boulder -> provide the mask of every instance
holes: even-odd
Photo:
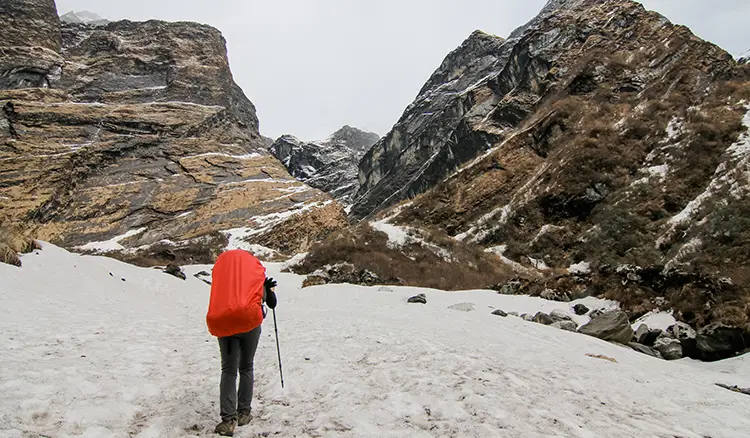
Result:
[[[582,304],[576,304],[573,308],[574,311],[576,315],[584,315],[589,312],[590,309],[586,306]]]
[[[572,321],[572,317],[562,310],[556,309],[550,313],[550,317],[556,322],[561,321]]]
[[[578,330],[581,333],[605,340],[626,344],[632,341],[633,335],[633,331],[626,313],[622,311],[616,310],[598,315],[585,325]]]
[[[562,320],[553,323],[549,326],[564,330],[574,332],[576,332],[578,326],[575,322],[568,320]]]
[[[570,302],[570,297],[566,293],[551,289],[547,288],[540,295],[540,297],[547,300],[563,302]]]
[[[534,322],[546,325],[550,325],[556,321],[551,317],[547,314],[542,312],[538,312],[533,318]]]
[[[676,322],[675,324],[667,328],[666,332],[672,337],[681,341],[690,340],[696,339],[697,333],[692,327],[687,324],[683,322]]]
[[[653,346],[653,345],[658,338],[664,333],[661,329],[650,329],[648,335],[643,339],[641,343],[648,346]]]
[[[516,280],[512,280],[507,282],[500,287],[498,291],[499,294],[510,295],[517,295],[522,285],[521,281]]]
[[[696,341],[696,352],[699,359],[709,361],[719,360],[735,356],[739,352],[745,350],[748,346],[745,342],[742,329],[728,326],[721,323],[714,323],[700,329],[697,334]]]
[[[688,357],[699,357],[697,350],[697,332],[690,326],[683,322],[675,322],[677,323],[667,328],[666,333],[670,336],[680,341],[682,346],[683,356]]]
[[[683,357],[682,345],[679,340],[673,338],[665,335],[660,336],[654,344],[654,348],[659,351],[664,359],[669,360],[674,360],[679,359]]]
[[[493,316],[494,315],[505,317],[509,316],[508,315],[507,313],[502,310],[498,309],[497,309],[492,312]]]
[[[646,324],[640,324],[636,330],[634,334],[634,337],[635,343],[643,344],[643,340],[648,336],[650,330]]]
[[[521,318],[526,321],[533,322],[534,322],[534,316],[531,315],[527,313],[525,313],[521,315]]]
[[[163,272],[184,280],[186,280],[186,275],[182,270],[180,266],[173,264],[169,264],[164,270]]]
[[[426,294],[422,293],[415,296],[411,297],[406,301],[409,303],[419,303],[424,304],[428,303],[427,302]]]
[[[657,349],[635,342],[631,342],[627,344],[627,345],[634,350],[647,355],[652,356],[656,358],[663,359],[662,355]]]

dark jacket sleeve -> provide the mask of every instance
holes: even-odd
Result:
[[[277,303],[277,298],[275,292],[267,288],[265,289],[266,293],[266,303],[269,308],[273,309],[276,307]]]

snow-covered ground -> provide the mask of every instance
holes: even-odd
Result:
[[[750,428],[750,398],[715,386],[714,382],[750,387],[750,361],[743,357],[712,364],[688,361],[665,362],[589,337],[509,317],[491,316],[492,308],[521,311],[570,307],[571,303],[552,303],[537,299],[500,295],[490,291],[448,292],[410,288],[333,285],[301,289],[302,277],[279,272],[282,264],[269,264],[269,274],[279,280],[278,318],[286,388],[280,388],[272,320],[267,320],[256,360],[255,420],[237,432],[236,437],[281,436],[314,437],[705,437],[746,437]],[[43,251],[23,256],[23,268],[0,264],[0,437],[167,437],[210,436],[218,416],[219,357],[217,344],[204,327],[209,287],[191,274],[211,267],[188,266],[186,282],[153,269],[136,268],[104,257],[74,255],[45,243]],[[427,293],[428,304],[406,304],[406,298],[419,292]],[[448,309],[458,303],[473,303],[475,311],[465,312]],[[607,355],[617,363],[586,355]]]

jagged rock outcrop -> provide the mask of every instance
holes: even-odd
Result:
[[[195,23],[135,22],[121,21],[102,26],[63,24],[61,33],[57,14],[35,15],[29,20],[43,28],[58,29],[57,40],[65,62],[61,76],[53,83],[21,83],[0,86],[0,217],[35,224],[38,238],[70,247],[122,249],[164,242],[190,241],[227,229],[231,243],[252,243],[283,222],[296,219],[302,213],[314,216],[333,202],[330,197],[293,179],[279,162],[269,154],[259,134],[255,108],[233,80],[227,59],[224,39],[216,29]],[[10,2],[28,13],[36,11],[37,0]],[[6,3],[0,4],[0,17],[6,17]],[[285,243],[292,253],[297,249],[291,239]]]
[[[355,204],[351,212],[354,217],[362,218],[373,212],[420,193],[437,184],[458,166],[489,147],[496,138],[496,133],[475,131],[471,126],[482,121],[471,109],[488,97],[486,92],[481,92],[476,89],[489,75],[501,68],[510,51],[503,38],[476,31],[458,48],[449,54],[423,87],[415,101],[409,106],[392,130],[365,154],[359,165],[359,179],[360,185]]]
[[[60,75],[63,59],[60,53],[61,47],[60,25],[54,0],[4,0],[0,6],[0,27],[2,34],[0,41],[0,89],[9,89],[31,87],[50,87]]]
[[[379,138],[377,134],[365,132],[349,126],[345,126],[325,140],[317,142],[303,142],[290,135],[285,135],[276,140],[270,148],[271,152],[282,162],[293,176],[311,186],[327,192],[344,204],[350,204],[353,196],[358,190],[357,166],[364,155]]]

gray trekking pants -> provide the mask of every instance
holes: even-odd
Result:
[[[220,407],[222,421],[235,420],[238,412],[249,413],[251,409],[254,382],[253,367],[254,358],[258,345],[261,333],[261,326],[252,331],[227,337],[218,338],[221,356]],[[239,390],[237,390],[236,382],[238,371],[240,375]]]

